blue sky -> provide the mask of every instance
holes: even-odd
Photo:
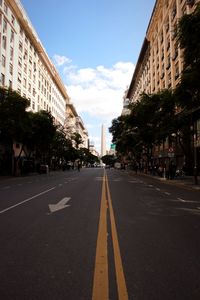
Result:
[[[130,0],[103,0],[99,1],[85,0],[20,0],[29,17],[48,55],[56,67],[67,89],[69,95],[84,123],[89,133],[90,140],[94,141],[95,147],[99,152],[100,148],[101,124],[104,123],[106,128],[110,127],[113,119],[118,117],[121,113],[124,92],[126,88],[130,83],[141,48],[155,2],[155,0],[142,0],[138,1]],[[106,129],[107,149],[109,149],[111,141],[111,136]]]

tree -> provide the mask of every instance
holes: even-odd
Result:
[[[51,144],[51,157],[53,161],[54,168],[55,168],[61,164],[59,163],[65,164],[69,161],[71,160],[71,154],[73,150],[72,144],[71,140],[67,139],[65,133],[61,130],[57,130],[55,133],[53,140]]]
[[[26,99],[22,97],[16,92],[9,89],[6,89],[0,88],[0,140],[6,144],[12,145],[14,140],[18,141],[19,142],[23,140],[25,131],[24,128],[26,128],[27,120],[28,119],[26,109],[29,105],[29,101]]]
[[[54,125],[53,118],[50,112],[49,112],[42,110],[40,111],[35,113],[29,112],[30,124],[29,131],[27,136],[26,141],[27,146],[35,152],[36,159],[42,163],[49,163],[50,159],[50,154],[51,144],[53,143],[54,137],[56,133],[56,126]]]
[[[13,143],[16,142],[20,143],[24,141],[26,135],[26,131],[28,124],[28,117],[26,109],[29,105],[29,101],[21,96],[16,92],[9,89],[0,88],[0,144],[3,145],[4,152],[0,158],[0,167],[3,172],[11,174],[13,172],[12,167],[13,169]]]
[[[115,162],[116,162],[117,159],[116,158],[114,155],[106,155],[101,158],[104,164],[105,163],[107,165],[108,165],[113,167]]]
[[[183,51],[184,65],[183,71],[181,75],[181,80],[176,90],[176,94],[179,101],[180,107],[184,109],[191,110],[200,106],[200,86],[199,82],[200,74],[200,34],[199,36],[200,28],[200,4],[198,4],[196,8],[192,14],[187,14],[183,16],[180,20],[178,24],[177,33],[178,31],[177,37],[180,47]]]
[[[84,143],[83,142],[83,141],[80,134],[76,132],[72,135],[72,139],[75,143],[75,148],[78,149],[80,144]]]
[[[200,28],[200,5],[199,3],[193,13],[188,15],[184,15],[179,21],[177,30],[178,34],[177,37],[180,47],[183,51],[183,57],[184,65],[183,70],[181,75],[181,79],[179,84],[175,90],[175,94],[177,99],[177,103],[181,109],[178,118],[179,131],[178,138],[179,136],[180,145],[185,155],[186,161],[186,168],[188,171],[188,173],[192,173],[192,169],[194,166],[194,160],[192,155],[192,151],[197,151],[191,148],[192,142],[192,134],[191,129],[194,125],[196,121],[200,118],[200,86],[199,82],[200,74],[200,34],[199,36]]]

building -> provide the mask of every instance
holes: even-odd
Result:
[[[102,123],[101,132],[101,157],[105,155],[106,155],[106,141],[105,128],[103,124]]]
[[[90,153],[98,157],[99,157],[99,154],[95,148],[94,141],[90,140],[89,141],[89,149]]]
[[[189,14],[193,12],[199,0],[156,0],[143,43],[131,82],[123,100],[124,106],[122,113],[124,114],[128,113],[127,108],[127,104],[138,101],[142,93],[153,94],[165,89],[175,89],[180,80],[183,67],[183,58],[182,51],[179,47],[176,37],[176,26],[180,18],[185,14]],[[167,139],[162,145],[155,147],[154,155],[156,154],[158,158],[167,158],[169,159],[175,155],[175,151]],[[200,127],[200,119],[195,126]],[[177,163],[183,164],[183,160]]]
[[[66,114],[65,123],[64,127],[66,132],[66,135],[69,139],[75,133],[81,134],[80,135],[83,142],[79,147],[88,148],[88,131],[87,131],[81,118],[78,114],[74,106],[71,102],[70,99],[69,101],[66,105]]]
[[[9,87],[17,91],[22,96],[26,97],[30,102],[29,110],[36,112],[40,110],[46,110],[51,112],[56,124],[64,125],[66,114],[66,104],[70,101],[65,87],[61,80],[59,75],[49,58],[44,48],[25,11],[19,0],[0,0],[0,85],[4,87]]]
[[[175,88],[180,80],[180,75],[183,69],[183,63],[182,52],[178,45],[176,38],[176,25],[179,19],[185,14],[191,13],[194,9],[195,5],[199,0],[194,1],[188,0],[157,0],[155,4],[140,53],[132,79],[131,83],[127,92],[127,98],[132,102],[137,101],[142,92],[152,94],[166,88]]]
[[[129,114],[130,113],[129,104],[130,106],[130,101],[127,97],[128,91],[128,89],[127,89],[124,94],[123,99],[123,106],[121,115],[124,116]]]

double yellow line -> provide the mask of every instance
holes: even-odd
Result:
[[[118,295],[118,300],[128,300],[128,296],[123,268],[122,263],[117,233],[114,215],[111,198],[106,172],[104,172],[103,180],[101,201],[100,214],[98,233],[96,253],[95,268],[94,274],[93,289],[92,300],[109,300],[109,287],[108,264],[108,244],[107,239],[108,235],[107,224],[107,213],[109,213],[110,220],[111,226],[111,233],[113,245],[114,257],[116,276]]]

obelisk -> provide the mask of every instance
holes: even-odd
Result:
[[[104,124],[102,124],[101,133],[101,157],[105,155],[106,155],[106,142],[105,129]]]

